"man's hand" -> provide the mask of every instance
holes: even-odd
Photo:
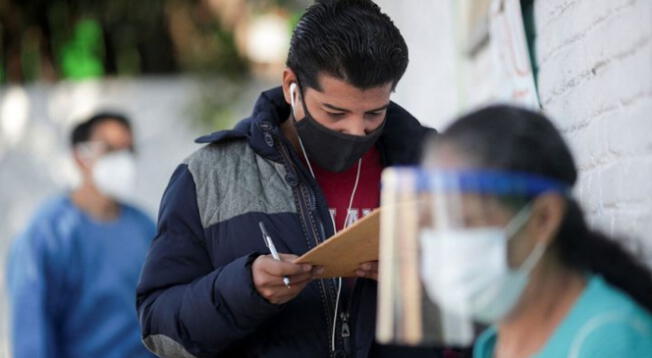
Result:
[[[361,278],[366,278],[376,280],[378,279],[378,261],[369,261],[371,262],[366,262],[359,265],[358,269],[356,271],[356,275]]]
[[[295,264],[291,262],[298,257],[290,254],[279,254],[281,261],[277,261],[270,255],[262,255],[256,258],[252,264],[252,273],[254,285],[259,294],[268,301],[273,304],[282,304],[291,300],[299,294],[304,288],[320,271],[323,272],[323,268],[317,268],[307,264]],[[283,283],[283,276],[287,276],[290,280],[290,288]]]

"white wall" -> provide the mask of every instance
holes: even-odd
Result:
[[[628,244],[652,263],[652,0],[540,0],[535,3],[536,28],[539,35],[536,47],[537,60],[540,65],[539,82],[540,98],[544,108],[556,121],[573,148],[581,175],[578,192],[593,224],[608,232],[632,239]]]
[[[535,18],[537,34],[536,57],[540,67],[538,77],[540,97],[544,110],[555,122],[571,145],[580,170],[580,179],[577,192],[592,225],[612,234],[627,237],[624,243],[652,264],[652,0],[535,0]],[[455,64],[456,45],[449,42],[455,38],[454,13],[458,0],[436,1],[400,1],[385,0],[377,2],[396,22],[410,46],[412,61],[405,79],[398,88],[396,98],[426,123],[438,124],[447,122],[438,115],[440,110],[447,115],[459,110],[450,104],[455,100],[463,109],[477,104],[487,97],[487,86],[491,85],[491,63],[486,48],[473,59]],[[455,77],[461,89],[458,98],[446,95],[453,91]],[[451,77],[450,68],[458,67],[460,75]]]
[[[454,49],[454,22],[450,15],[453,8],[453,3],[448,1],[434,0],[411,0],[407,1],[385,0],[376,0],[377,4],[390,16],[405,38],[409,49],[410,62],[405,75],[398,85],[392,100],[405,107],[422,122],[437,129],[442,129],[446,123],[450,121],[457,112],[459,105],[458,81],[459,69],[456,63],[456,57]]]

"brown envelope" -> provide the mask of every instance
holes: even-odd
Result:
[[[325,271],[320,277],[324,278],[339,277],[355,277],[355,271],[361,263],[378,260],[378,256],[380,223],[380,208],[374,211],[320,244],[294,261],[296,263],[306,263],[324,267]]]

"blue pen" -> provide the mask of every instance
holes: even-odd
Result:
[[[270,251],[273,258],[278,261],[281,261],[280,257],[271,238],[268,233],[262,221],[258,223],[264,240],[266,245]],[[290,279],[286,276],[284,276],[283,279],[284,284],[289,288],[290,288]]]

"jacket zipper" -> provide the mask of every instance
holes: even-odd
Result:
[[[339,336],[342,347],[347,357],[351,356],[351,328],[350,315],[352,308],[353,300],[357,286],[357,279],[355,277],[351,290],[347,304],[346,311],[343,307],[336,313],[340,319]],[[302,219],[308,221],[310,225],[316,245],[325,239],[325,233],[322,224],[320,234],[318,233],[314,223],[310,218],[310,210],[307,210],[308,213],[305,219],[302,214]],[[330,303],[334,301],[332,294],[336,294],[327,289],[323,279],[319,282],[328,299]],[[335,303],[331,303],[331,306],[325,305],[328,318],[333,316],[334,307]],[[330,319],[327,319],[329,337],[335,324],[335,329],[337,329],[337,321],[333,323]],[[285,146],[281,144],[280,146],[285,159],[292,163],[290,155],[286,150]],[[300,206],[300,210],[304,216],[306,207]],[[309,194],[301,197],[310,202]],[[336,284],[333,283],[332,291],[336,290]],[[331,357],[335,357],[335,352],[331,351]],[[315,209],[317,205],[316,197],[314,201]],[[301,204],[306,203],[299,200]],[[304,190],[299,190],[302,194]],[[331,348],[329,343],[329,349]]]
[[[307,234],[312,234],[314,241],[314,246],[317,246],[323,239],[319,233],[311,217],[310,211],[308,207],[311,199],[310,197],[310,192],[306,193],[299,183],[293,190],[300,216]],[[327,317],[333,317],[334,306],[332,294],[326,285],[325,280],[321,279],[320,281],[320,289],[326,300],[322,302],[325,310],[327,319],[326,325],[329,338],[332,330],[332,325],[331,320]],[[293,165],[293,162],[287,150],[279,138],[274,142],[278,143],[277,148],[282,155],[284,159],[288,164]],[[329,342],[328,349],[332,357],[334,356],[334,352],[332,351]],[[310,228],[311,232],[308,232],[308,228]]]
[[[343,342],[344,350],[347,357],[351,355],[350,338],[351,334],[350,330],[349,321],[349,312],[341,312],[340,315],[341,323],[341,335]]]
[[[356,291],[358,280],[357,278],[354,278],[353,282],[346,306],[346,310],[343,309],[340,314],[341,324],[341,335],[343,342],[344,349],[347,356],[351,356],[351,344],[350,340],[351,332],[351,324],[354,323],[350,321],[350,315],[352,310],[353,300]]]

